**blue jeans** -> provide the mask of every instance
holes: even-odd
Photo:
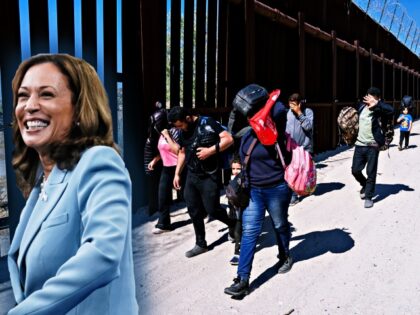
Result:
[[[237,275],[242,279],[249,279],[256,247],[257,241],[261,232],[265,216],[265,210],[268,210],[275,233],[279,249],[279,257],[282,258],[289,256],[289,244],[291,235],[290,230],[290,226],[288,220],[288,211],[291,195],[291,191],[285,182],[274,187],[264,188],[251,187],[250,202],[247,208],[243,211],[242,220],[242,234],[240,256]]]

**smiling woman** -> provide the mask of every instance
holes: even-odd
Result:
[[[138,313],[135,291],[131,235],[131,182],[123,161],[117,152],[112,133],[112,121],[106,93],[95,70],[83,60],[68,55],[44,54],[32,57],[20,65],[13,80],[14,110],[13,126],[15,150],[12,162],[20,188],[27,199],[8,254],[8,261],[11,283],[17,305],[9,311],[8,315],[35,314],[124,314],[133,315]]]
[[[36,150],[41,155],[41,162],[48,163],[48,149],[50,144],[64,140],[70,132],[74,118],[74,107],[72,103],[72,93],[69,88],[67,79],[53,63],[44,63],[31,67],[26,73],[18,90],[15,112],[16,118],[22,138],[26,145]],[[46,164],[43,169],[47,168]],[[48,175],[50,170],[47,170]]]

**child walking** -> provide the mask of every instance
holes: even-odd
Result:
[[[412,127],[413,118],[412,117],[408,112],[409,112],[408,107],[403,107],[402,112],[397,120],[398,123],[400,123],[400,139],[398,148],[400,151],[404,149],[407,149],[409,144],[409,138]],[[403,145],[403,140],[405,140],[405,145],[403,149],[402,143]]]
[[[241,213],[241,209],[234,206],[229,202],[229,214],[228,214],[231,219],[237,219],[236,224],[234,228],[234,240],[235,244],[234,251],[234,255],[230,261],[230,265],[238,265],[239,261],[240,249],[240,243],[242,235],[242,226]],[[240,157],[236,155],[232,158],[231,165],[231,179],[232,179],[241,172],[242,168]]]

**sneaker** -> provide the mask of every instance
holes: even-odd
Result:
[[[233,279],[233,283],[231,286],[224,289],[224,293],[236,297],[246,295],[249,293],[249,281],[247,280],[241,280],[238,276],[238,278]]]
[[[278,273],[286,273],[291,270],[293,264],[293,260],[291,256],[288,256],[285,260],[281,261],[283,260],[279,261],[282,263],[279,269],[278,268]]]
[[[156,234],[160,234],[172,231],[169,229],[171,228],[165,227],[155,227],[152,231],[152,233],[158,235]]]
[[[199,255],[208,251],[208,248],[206,247],[202,247],[196,244],[193,248],[185,253],[185,255],[188,259],[189,258]]]
[[[360,197],[363,201],[365,198],[365,188],[362,188],[360,191]]]
[[[238,265],[239,263],[239,255],[237,255],[235,254],[230,261],[230,264],[233,265]]]
[[[365,199],[364,207],[366,208],[370,208],[373,207],[374,203],[371,199]]]
[[[289,204],[289,206],[293,206],[300,202],[299,197],[300,196],[292,195],[291,200]]]

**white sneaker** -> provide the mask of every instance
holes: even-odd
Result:
[[[170,232],[170,230],[168,229],[163,229],[155,227],[152,231],[153,234],[160,234],[168,232]]]

